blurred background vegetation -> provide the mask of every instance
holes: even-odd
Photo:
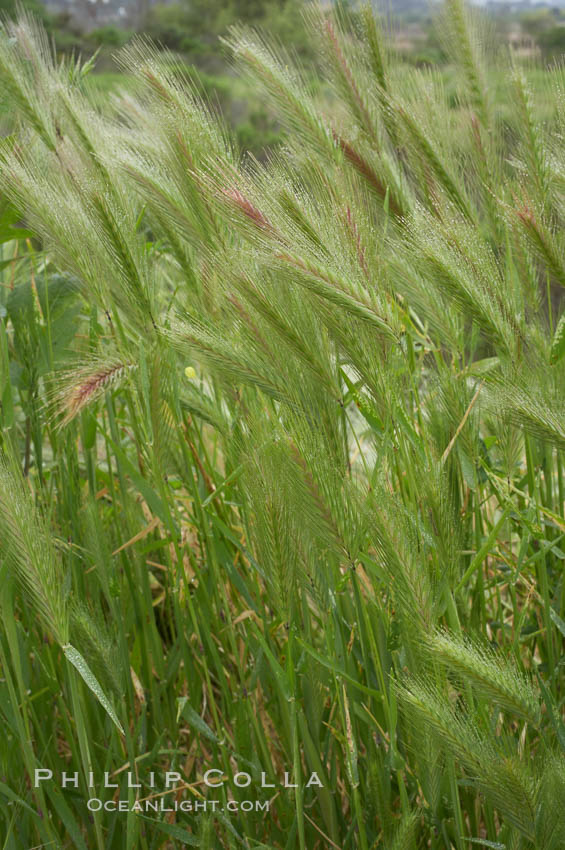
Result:
[[[282,131],[275,117],[249,85],[234,75],[222,43],[231,25],[242,22],[263,28],[292,51],[306,70],[315,70],[315,49],[302,20],[310,0],[131,0],[0,0],[0,14],[13,16],[19,6],[31,10],[43,23],[59,53],[96,57],[95,71],[91,83],[103,96],[116,87],[132,84],[115,63],[115,52],[137,34],[145,34],[162,46],[178,53],[198,78],[203,94],[220,111],[235,130],[240,147],[261,159],[282,140]],[[526,67],[535,80],[538,71],[554,63],[565,53],[565,7],[526,0],[488,0],[482,7],[491,20],[493,38],[498,44],[507,43],[511,51]],[[435,4],[422,0],[383,0],[380,10],[384,16],[397,51],[410,65],[442,67],[449,87],[450,67],[436,27]],[[351,8],[355,9],[355,0],[337,0]],[[2,95],[0,91],[0,122],[2,117]]]

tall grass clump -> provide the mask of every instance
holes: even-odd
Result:
[[[458,0],[447,0],[439,21],[452,61],[449,93],[445,74],[402,64],[372,10],[312,9],[307,17],[324,77],[320,87],[263,33],[236,27],[225,46],[286,129],[286,142],[262,163],[238,150],[222,119],[200,98],[180,62],[138,38],[118,58],[137,84],[103,102],[89,100],[88,65],[57,59],[31,19],[6,22],[0,32],[0,82],[9,100],[13,134],[0,143],[0,551],[2,626],[0,633],[0,830],[6,850],[42,846],[106,849],[193,846],[204,848],[498,848],[556,850],[564,846],[565,732],[562,715],[565,677],[564,493],[565,391],[563,68],[555,65],[532,90],[528,70],[493,48],[481,20]]]

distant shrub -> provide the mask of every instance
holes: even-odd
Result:
[[[88,40],[97,46],[114,47],[121,47],[131,38],[132,32],[119,28],[113,24],[96,29],[89,33]]]
[[[542,52],[553,55],[565,53],[565,25],[558,25],[550,28],[540,33],[537,40]]]

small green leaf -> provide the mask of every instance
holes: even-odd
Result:
[[[188,697],[182,697],[177,699],[178,708],[177,709],[177,723],[181,716],[197,731],[213,742],[218,743],[219,741],[218,737],[203,719],[197,713],[188,702]]]
[[[553,339],[550,352],[550,362],[552,365],[557,363],[562,358],[565,353],[565,311],[561,316],[554,333]]]
[[[384,429],[384,424],[371,407],[367,399],[363,394],[359,392],[359,388],[360,384],[354,384],[343,369],[340,370],[341,375],[348,388],[349,394],[367,423],[375,432],[382,433]]]
[[[551,606],[549,609],[550,617],[551,619],[562,635],[565,638],[565,622],[561,618],[555,611]]]
[[[170,824],[147,817],[143,815],[139,815],[137,816],[154,825],[156,829],[157,829],[174,839],[184,844],[197,847],[200,846],[200,842],[198,838],[190,833],[186,830],[174,824]]]
[[[74,816],[60,791],[54,789],[47,785],[46,789],[46,793],[56,812],[59,816],[73,842],[73,846],[78,850],[87,850],[87,846],[81,833],[80,828],[76,821]]]
[[[122,734],[126,734],[113,708],[97,680],[82,655],[72,645],[68,644],[62,647],[66,657],[79,673],[84,681],[97,698],[111,719]]]
[[[14,803],[23,807],[31,813],[34,817],[38,818],[39,816],[38,812],[33,809],[6,784],[0,781],[0,794],[4,796],[9,800]]]

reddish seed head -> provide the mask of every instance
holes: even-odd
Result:
[[[532,208],[525,202],[522,208],[516,210],[518,216],[524,224],[531,226],[536,224],[534,212]]]
[[[256,224],[263,229],[272,229],[270,224],[265,216],[246,198],[242,194],[238,189],[234,188],[221,190],[224,196],[228,198],[234,202],[244,214]]]

